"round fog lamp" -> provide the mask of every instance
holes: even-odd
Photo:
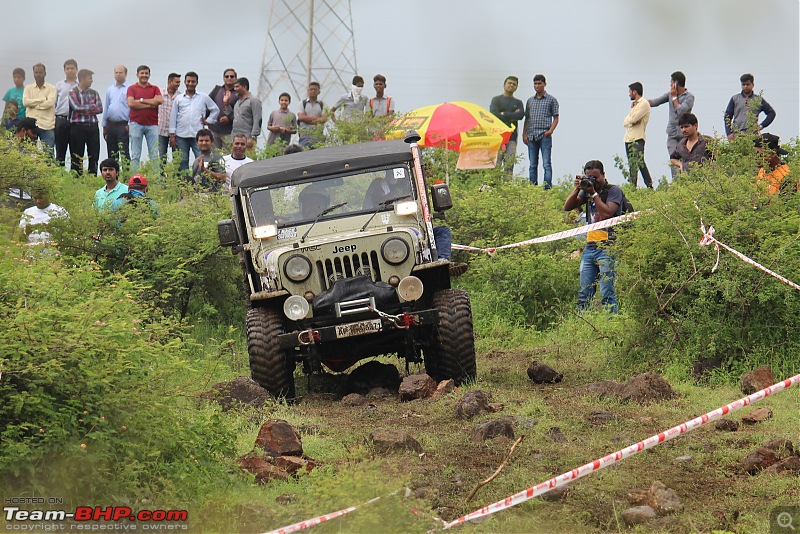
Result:
[[[400,281],[397,290],[399,296],[402,301],[416,301],[422,296],[424,287],[422,281],[415,276],[407,276]]]
[[[306,317],[310,309],[308,301],[304,297],[297,295],[293,295],[284,302],[283,308],[285,316],[293,321],[297,321]]]

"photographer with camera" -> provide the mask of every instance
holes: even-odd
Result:
[[[596,291],[596,287],[599,279],[602,305],[612,313],[617,313],[618,307],[614,285],[615,271],[614,264],[615,260],[608,247],[615,241],[613,227],[588,232],[586,246],[582,256],[580,268],[580,289],[578,293],[578,311],[588,309]],[[618,186],[609,184],[605,178],[603,162],[596,160],[589,160],[584,167],[584,176],[576,176],[574,182],[575,188],[565,201],[564,210],[571,211],[585,205],[586,213],[586,224],[593,224],[622,214],[623,192]]]

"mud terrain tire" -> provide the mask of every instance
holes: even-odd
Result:
[[[476,360],[471,307],[468,295],[466,291],[455,289],[445,289],[434,293],[433,303],[438,312],[439,320],[433,332],[432,348],[425,350],[425,365],[427,373],[438,381],[452,379],[459,385],[476,377]]]
[[[296,365],[290,352],[281,349],[277,337],[285,331],[280,317],[277,311],[265,307],[249,308],[247,315],[247,341],[251,373],[254,380],[276,398],[284,397],[292,400],[295,396],[295,386],[293,374]]]

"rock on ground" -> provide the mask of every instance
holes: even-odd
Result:
[[[499,436],[503,436],[511,439],[515,439],[514,428],[514,422],[513,418],[507,417],[497,419],[478,424],[471,430],[471,439],[474,441],[485,441]]]
[[[766,388],[776,383],[776,380],[773,372],[769,366],[764,366],[748,372],[741,376],[740,381],[740,387],[742,392],[747,395],[751,394]]]
[[[214,401],[220,404],[223,411],[228,411],[232,409],[249,408],[260,409],[270,397],[269,393],[253,380],[248,377],[238,377],[233,380],[225,382],[221,382],[213,385],[210,391],[201,394],[201,398]]]
[[[642,404],[672,399],[676,396],[669,383],[663,378],[657,374],[648,372],[633,377],[619,387],[617,395],[622,401],[633,401]]]
[[[431,397],[436,390],[437,384],[428,374],[422,373],[408,376],[403,379],[399,387],[399,394],[401,402],[405,402],[418,399],[423,399]]]
[[[659,481],[654,481],[648,493],[648,500],[647,504],[659,514],[666,514],[675,512],[683,509],[683,505],[676,492]]]
[[[766,420],[772,417],[773,413],[769,408],[759,408],[743,416],[741,419],[742,422],[748,425],[752,425]]]
[[[558,383],[563,380],[563,374],[558,372],[552,368],[536,360],[535,360],[528,366],[527,373],[528,377],[536,384],[549,384]]]
[[[385,453],[389,452],[410,450],[419,453],[423,452],[423,449],[417,440],[407,433],[393,429],[377,429],[369,435],[369,439],[372,443],[376,451]]]
[[[341,403],[342,405],[350,407],[354,407],[361,406],[367,403],[367,399],[363,395],[356,393],[351,393],[342,398]]]
[[[747,473],[752,475],[773,465],[780,461],[780,457],[777,452],[763,447],[761,447],[754,451],[742,460],[741,465],[742,470]]]
[[[490,395],[480,390],[473,390],[466,393],[456,404],[454,411],[457,418],[464,419],[470,419],[478,415],[492,412],[489,406]]]
[[[722,419],[715,422],[715,429],[719,431],[726,431],[733,432],[737,431],[740,425],[737,421],[730,419]]]
[[[269,420],[264,423],[259,431],[255,444],[258,447],[264,449],[265,453],[272,456],[302,456],[303,452],[302,443],[299,433],[287,422],[283,420]]]
[[[254,475],[255,481],[259,484],[264,484],[271,480],[286,480],[290,477],[288,472],[272,464],[264,457],[252,452],[239,458],[239,464],[241,469]]]
[[[656,512],[649,506],[643,505],[624,510],[621,515],[623,520],[627,526],[631,527],[636,525],[643,524],[657,517]]]
[[[455,389],[455,383],[453,379],[447,379],[449,380],[444,380],[439,383],[431,398],[435,399],[453,392]]]

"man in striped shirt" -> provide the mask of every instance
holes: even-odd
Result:
[[[166,161],[170,138],[169,133],[169,120],[174,101],[181,93],[179,89],[181,82],[181,75],[173,72],[168,75],[168,82],[166,87],[162,94],[163,101],[158,110],[158,120],[159,150],[162,161]]]
[[[103,103],[102,98],[91,86],[93,82],[93,71],[81,68],[78,72],[78,85],[69,93],[70,113],[70,148],[72,153],[71,160],[71,171],[75,174],[79,174],[83,168],[82,158],[85,150],[88,156],[88,173],[93,176],[97,175],[97,168],[100,152],[100,147],[98,121],[98,115],[103,113]]]

